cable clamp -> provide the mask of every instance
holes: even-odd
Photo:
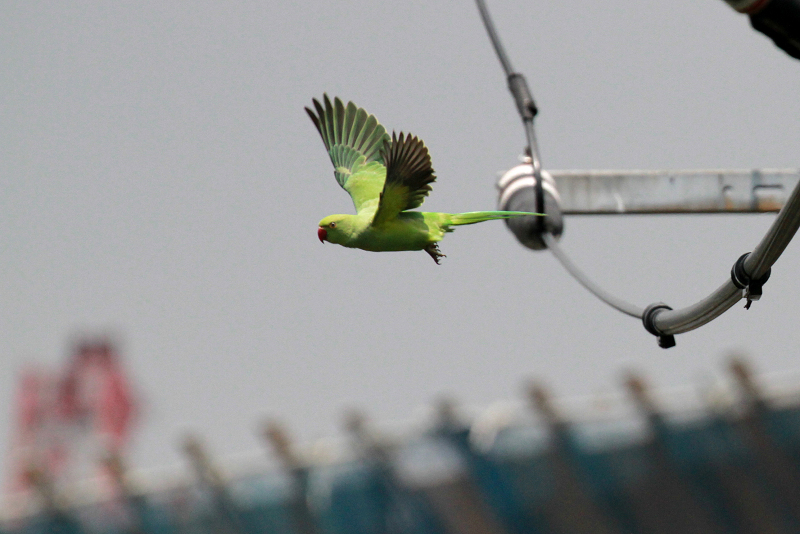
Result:
[[[665,349],[673,347],[676,345],[674,335],[665,334],[658,329],[655,325],[655,319],[658,314],[666,310],[672,310],[672,308],[662,302],[649,305],[644,311],[642,315],[643,324],[646,330],[658,338],[658,346]]]
[[[749,309],[753,300],[760,300],[762,293],[762,287],[768,280],[771,274],[771,268],[766,271],[758,280],[752,280],[745,270],[744,265],[746,259],[750,253],[745,253],[735,262],[731,270],[731,280],[736,287],[742,290],[742,297],[748,299],[744,309]]]
[[[537,114],[538,110],[527,84],[525,77],[520,73],[513,72],[509,74],[507,79],[510,92],[511,92],[523,121],[532,121]]]

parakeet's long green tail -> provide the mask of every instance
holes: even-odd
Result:
[[[475,212],[469,212],[457,214],[450,214],[450,220],[449,225],[453,226],[474,224],[490,220],[501,219],[506,219],[521,216],[535,216],[540,214],[529,212],[507,211],[479,211]]]

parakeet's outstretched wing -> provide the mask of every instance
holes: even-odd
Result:
[[[400,134],[398,138],[393,131],[391,144],[387,141],[382,149],[383,159],[387,168],[386,180],[380,196],[379,206],[372,223],[377,226],[395,217],[402,211],[415,208],[421,205],[426,197],[432,189],[430,184],[435,181],[436,177],[432,168],[429,153],[423,142],[415,136]]]
[[[374,209],[384,185],[386,171],[382,151],[384,144],[389,142],[389,136],[374,116],[350,102],[345,106],[339,98],[335,98],[332,104],[326,93],[323,98],[324,106],[313,98],[316,114],[309,108],[305,108],[320,133],[333,164],[337,181],[350,195],[358,212],[370,207]]]

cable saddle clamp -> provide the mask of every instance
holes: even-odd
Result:
[[[771,268],[766,271],[758,280],[752,280],[745,270],[744,265],[746,259],[750,253],[745,253],[736,261],[731,270],[731,279],[734,285],[743,291],[743,298],[748,299],[744,309],[749,309],[753,300],[759,300],[762,295],[762,287],[768,280],[771,274]]]
[[[658,346],[665,349],[673,347],[677,344],[676,343],[674,335],[662,333],[655,325],[655,319],[658,314],[666,310],[672,310],[672,308],[662,302],[649,305],[642,314],[642,318],[643,324],[646,330],[658,338]]]

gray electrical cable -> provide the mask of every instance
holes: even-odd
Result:
[[[744,267],[752,279],[757,279],[764,275],[778,259],[800,227],[800,181],[763,238],[745,260]],[[706,298],[693,305],[677,310],[666,310],[659,313],[654,319],[655,327],[665,334],[677,334],[695,329],[711,321],[729,309],[741,299],[746,297],[746,291],[736,287],[729,278],[723,285]]]
[[[543,233],[543,239],[548,248],[561,263],[564,268],[584,287],[610,306],[627,315],[640,319],[644,313],[644,309],[616,297],[607,292],[598,286],[583,273],[569,258],[560,248],[556,239],[551,233]]]
[[[752,278],[758,278],[766,272],[778,259],[794,236],[800,226],[800,183],[798,183],[784,206],[781,210],[765,236],[745,261],[745,268]]]
[[[514,72],[512,65],[501,43],[486,6],[484,0],[475,0],[485,27],[506,76],[510,90],[515,99],[525,130],[531,162],[531,167],[536,187],[536,211],[544,213],[544,204],[543,181],[541,175],[541,166],[537,142],[533,125],[533,119],[536,113],[536,109],[524,78],[521,74]],[[601,300],[623,313],[640,319],[645,310],[614,296],[601,288],[585,275],[569,258],[560,248],[555,237],[546,228],[542,220],[539,230],[542,238],[548,248],[572,276],[588,290],[594,294]]]
[[[476,0],[478,8],[488,34],[507,78],[513,74],[513,69],[506,53],[500,41],[490,17],[488,10],[483,0]]]
[[[525,128],[529,155],[531,159],[532,170],[535,181],[535,209],[538,214],[536,218],[537,230],[543,234],[547,232],[545,228],[545,198],[541,173],[541,163],[533,123],[534,118],[538,111],[525,79],[523,75],[514,71],[497,33],[486,6],[484,0],[475,0],[485,27],[506,76],[508,87],[514,99]]]

